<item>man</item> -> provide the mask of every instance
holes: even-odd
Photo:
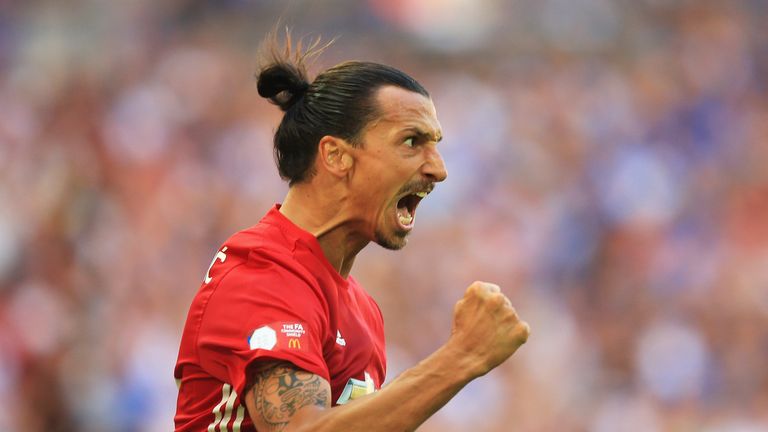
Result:
[[[311,84],[307,79],[303,59],[316,52],[311,48],[307,53],[273,52],[271,58],[258,75],[258,92],[286,111],[273,141],[280,175],[291,185],[282,205],[276,205],[258,224],[229,238],[216,254],[190,309],[175,371],[180,390],[175,420],[177,431],[413,431],[473,379],[483,375],[508,358],[526,341],[530,330],[495,284],[474,282],[455,306],[453,326],[449,339],[440,349],[381,389],[386,369],[382,317],[376,304],[350,274],[356,254],[372,241],[392,250],[404,247],[414,226],[417,205],[447,174],[438,147],[442,134],[430,96],[420,84],[399,70],[375,63],[347,62],[321,73]]]

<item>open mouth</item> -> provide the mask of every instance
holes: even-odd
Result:
[[[429,192],[416,192],[404,196],[398,201],[396,210],[398,223],[404,229],[411,229],[414,225],[416,209],[419,203]]]

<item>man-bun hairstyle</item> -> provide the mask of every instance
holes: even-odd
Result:
[[[378,63],[355,61],[344,62],[322,72],[312,82],[308,77],[306,62],[326,49],[333,41],[321,46],[318,37],[303,51],[301,40],[293,49],[290,32],[286,30],[285,42],[282,48],[274,31],[263,46],[257,78],[257,88],[260,95],[279,107],[284,113],[282,120],[275,133],[274,140],[274,154],[280,176],[291,185],[307,180],[314,174],[313,167],[320,139],[327,135],[344,139],[355,145],[362,145],[361,137],[364,127],[379,115],[375,97],[376,90],[383,86],[392,85],[429,97],[429,93],[417,81],[400,70]]]
[[[274,104],[280,107],[281,110],[286,111],[301,98],[309,87],[305,70],[299,66],[289,63],[278,61],[262,70],[259,74],[258,78],[257,87],[259,95],[270,100]]]

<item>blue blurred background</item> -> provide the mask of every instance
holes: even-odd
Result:
[[[406,250],[395,253],[371,245],[361,255],[353,272],[381,304],[387,326],[390,379],[443,344],[449,334],[452,305],[475,278],[499,283],[534,330],[528,343],[506,364],[472,384],[419,430],[438,431],[753,432],[768,430],[768,2],[761,0],[326,0],[318,1],[216,0],[0,0],[0,431],[170,431],[176,395],[172,369],[187,308],[218,245],[235,231],[253,225],[286,191],[271,160],[271,136],[281,113],[257,95],[253,81],[258,43],[280,18],[299,35],[340,37],[315,66],[318,70],[351,58],[394,64],[417,78],[431,91],[444,131],[443,153],[451,175],[420,207],[416,229]]]

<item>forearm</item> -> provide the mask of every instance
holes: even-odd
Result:
[[[348,404],[328,409],[304,419],[292,429],[296,431],[364,431],[369,432],[388,431],[411,431],[415,429],[444,405],[477,375],[472,373],[474,366],[467,363],[468,359],[449,346],[443,346],[429,357],[405,372],[378,392]]]
[[[331,408],[330,385],[326,380],[315,374],[298,369],[290,364],[276,364],[262,370],[257,369],[251,376],[252,389],[246,393],[246,405],[258,430],[267,432],[410,431],[414,430],[459,392],[471,380],[486,373],[506,360],[527,340],[530,332],[528,324],[520,320],[511,304],[496,285],[476,281],[468,288],[464,298],[457,303],[454,312],[454,323],[448,343],[378,392],[338,407]]]

